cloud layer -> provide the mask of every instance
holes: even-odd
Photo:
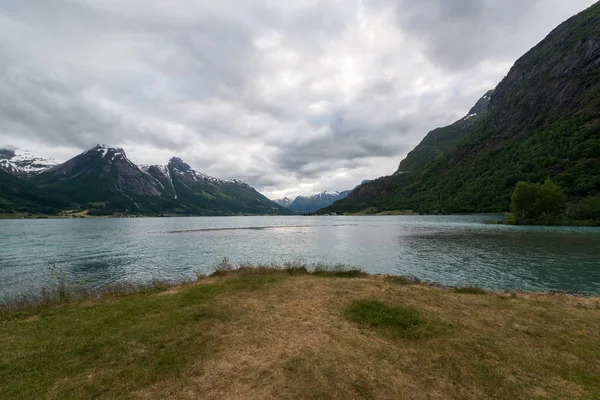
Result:
[[[131,159],[140,163],[165,163],[172,156],[180,156],[198,170],[218,177],[242,179],[272,197],[351,188],[362,181],[393,172],[401,158],[416,145],[429,130],[461,118],[485,91],[495,86],[508,71],[513,62],[563,20],[593,4],[594,0],[505,0],[297,0],[289,3],[278,0],[223,0],[216,2],[189,0],[145,0],[111,1],[77,0],[0,0],[0,75],[0,147],[10,145],[31,150],[36,154],[66,159],[100,142],[126,148]]]

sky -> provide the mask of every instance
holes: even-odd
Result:
[[[141,164],[166,164],[172,156],[181,157],[196,170],[224,179],[241,179],[271,198],[353,188],[362,181],[393,173],[402,159],[431,130],[462,118],[482,95],[501,81],[516,60],[562,22],[596,2],[591,0],[223,0],[0,0],[0,147],[12,147],[64,161],[99,143],[124,148],[131,161]]]

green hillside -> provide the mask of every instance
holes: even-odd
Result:
[[[59,199],[47,192],[26,181],[0,170],[0,213],[40,213],[49,214],[56,213],[69,207],[68,203]]]
[[[476,128],[481,121],[488,115],[488,109],[491,98],[494,91],[490,90],[481,98],[469,112],[466,117],[449,126],[436,129],[429,133],[416,148],[409,153],[405,159],[401,162],[397,173],[407,173],[421,170],[436,159],[450,153],[459,142]]]
[[[451,133],[459,127],[459,136],[464,135],[457,143],[443,149],[442,154],[405,173],[379,179],[361,186],[348,197],[320,212],[356,212],[371,208],[379,210],[408,209],[430,213],[489,212],[509,211],[510,197],[518,181],[542,182],[549,178],[561,187],[571,202],[598,194],[600,190],[600,3],[596,5],[565,22],[517,62],[493,93],[486,116],[465,132],[456,124],[441,131]]]

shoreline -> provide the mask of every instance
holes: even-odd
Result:
[[[422,280],[415,276],[408,275],[371,274],[359,269],[346,266],[337,266],[319,265],[315,267],[294,264],[290,267],[272,266],[249,266],[245,265],[237,266],[221,264],[215,268],[214,272],[197,276],[196,280],[164,281],[156,280],[151,282],[139,283],[120,282],[93,289],[87,289],[61,281],[52,286],[41,289],[38,293],[28,293],[20,295],[13,299],[0,300],[0,313],[18,311],[22,309],[34,309],[49,305],[59,305],[64,303],[97,300],[107,296],[125,296],[150,292],[168,291],[197,285],[209,280],[222,277],[226,279],[243,277],[247,275],[278,276],[313,276],[339,278],[360,278],[384,281],[408,286],[412,285],[442,290],[446,292],[511,296],[517,295],[528,296],[560,296],[577,299],[600,299],[600,293],[557,290],[522,290],[518,289],[504,290],[485,289],[474,285],[447,285],[436,282]]]

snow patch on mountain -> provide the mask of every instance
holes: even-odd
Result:
[[[152,176],[149,171],[150,168],[155,168],[166,178],[173,193],[175,201],[178,197],[175,187],[173,183],[173,179],[170,173],[169,169],[167,165],[140,165],[140,169],[145,173]],[[159,182],[164,189],[164,186],[157,180],[158,184]]]
[[[53,159],[48,158],[38,157],[26,150],[18,150],[0,149],[0,168],[8,172],[17,174],[21,173],[30,174],[36,174],[58,165],[58,162]]]
[[[169,165],[173,170],[174,172],[182,175],[186,175],[192,178],[195,182],[202,181],[206,181],[210,182],[214,184],[220,184],[231,183],[247,185],[245,183],[235,180],[224,180],[210,176],[200,172],[194,170],[186,163],[182,159],[174,157],[169,161]]]
[[[319,193],[307,196],[297,196],[296,198],[292,199],[288,197],[281,199],[273,200],[278,204],[291,210],[300,213],[310,213],[316,211],[348,196],[351,191],[345,191],[341,192],[337,191],[324,191]]]
[[[5,159],[1,159],[3,160],[0,160],[0,170],[13,174],[16,174],[24,172],[23,170],[14,164],[9,160]]]
[[[284,197],[284,198],[272,200],[276,203],[282,206],[287,208],[288,207],[293,203],[294,199],[295,198]]]

